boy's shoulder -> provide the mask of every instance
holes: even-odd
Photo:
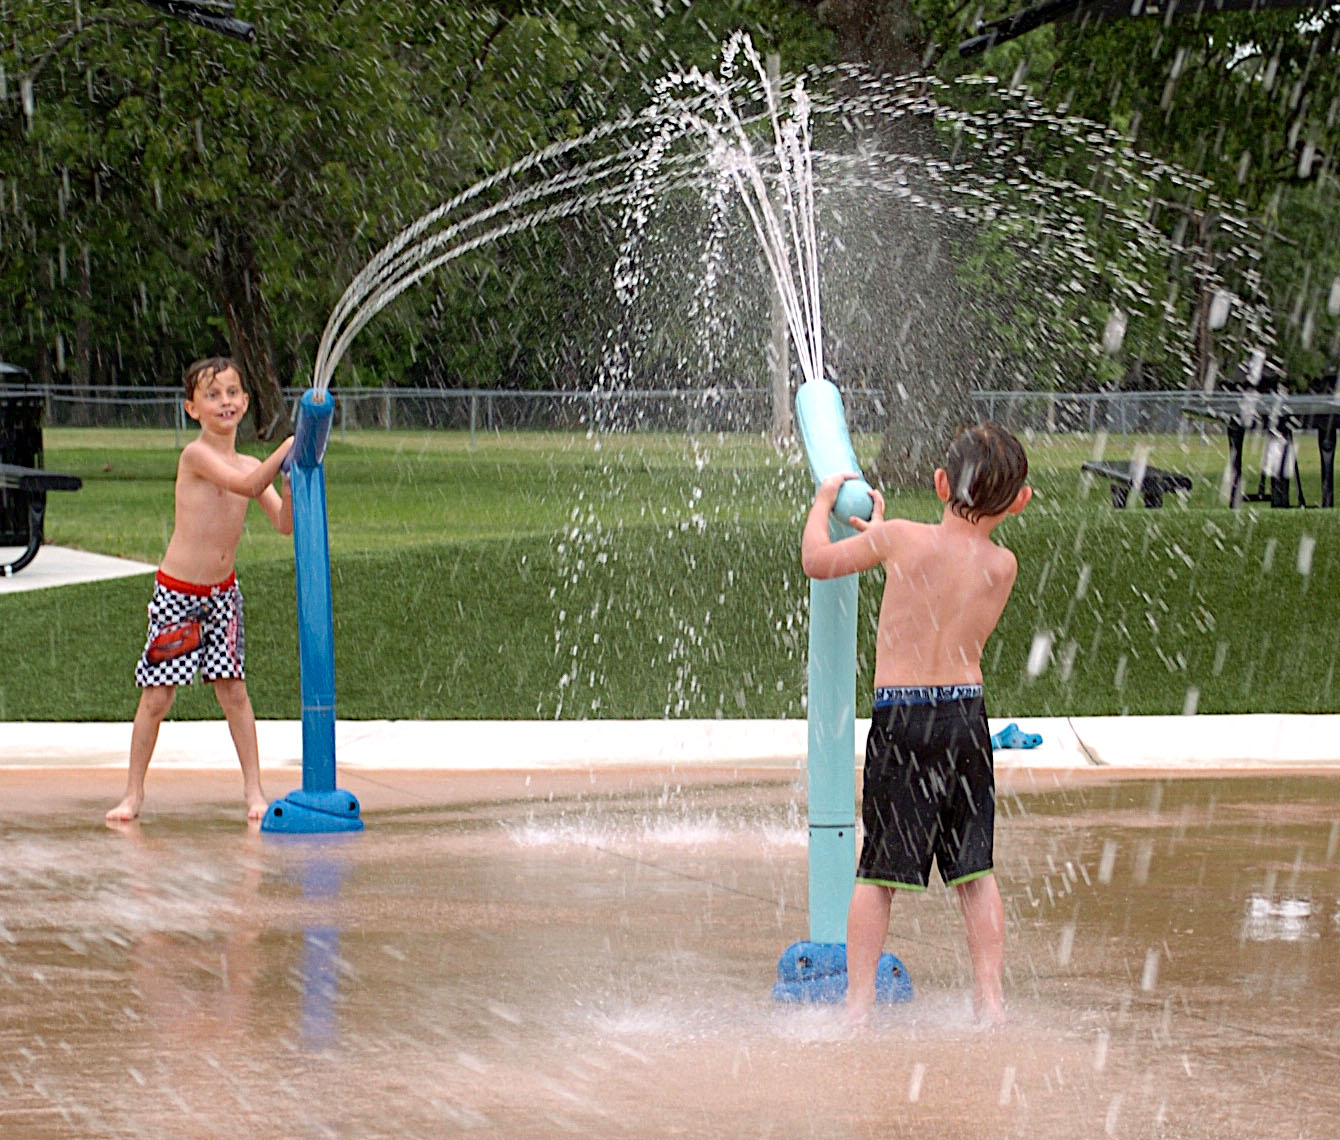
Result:
[[[182,449],[179,458],[190,461],[198,460],[208,462],[213,461],[249,467],[259,465],[261,461],[255,457],[239,451],[233,445],[221,446],[212,443],[201,434],[186,444]]]

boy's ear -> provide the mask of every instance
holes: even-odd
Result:
[[[947,503],[950,497],[950,491],[947,472],[944,468],[937,468],[934,475],[934,484],[937,495],[941,501]]]
[[[1025,484],[1019,491],[1006,513],[1011,514],[1018,514],[1022,512],[1032,498],[1033,490],[1030,485]]]
[[[198,421],[199,417],[196,411],[193,399],[188,399],[183,402],[184,410],[191,419]]]

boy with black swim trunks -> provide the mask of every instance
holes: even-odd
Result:
[[[280,534],[292,534],[292,510],[288,480],[284,479],[282,495],[272,486],[293,440],[285,439],[264,461],[236,452],[236,433],[249,402],[237,369],[228,358],[214,357],[191,364],[184,375],[185,411],[201,425],[200,435],[183,449],[177,468],[174,529],[158,572],[149,612],[148,640],[135,672],[141,695],[132,730],[127,791],[121,802],[105,814],[108,822],[136,819],[143,803],[145,776],[162,721],[173,703],[176,685],[191,683],[198,672],[212,687],[228,722],[241,765],[249,819],[259,819],[268,807],[260,782],[256,725],[245,683],[242,599],[233,568],[248,504],[255,499]]]
[[[1003,907],[993,872],[994,780],[989,732],[982,696],[981,654],[1004,609],[1018,572],[1014,554],[992,541],[992,531],[1008,515],[1020,513],[1031,499],[1025,451],[1011,433],[990,421],[960,433],[933,481],[944,508],[940,522],[932,525],[883,518],[884,502],[877,491],[871,520],[850,519],[858,534],[833,542],[828,522],[845,475],[830,476],[818,489],[802,538],[802,566],[810,578],[835,578],[883,565],[886,576],[877,632],[874,711],[866,748],[862,815],[865,834],[847,921],[848,1014],[862,1020],[873,1003],[878,961],[887,932],[893,891],[926,889],[933,859],[945,883],[957,888],[974,974],[974,1010],[981,1021],[1003,1021]]]

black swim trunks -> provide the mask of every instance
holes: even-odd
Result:
[[[994,778],[990,738],[981,685],[877,688],[864,765],[863,808],[864,839],[856,881],[919,891],[927,887],[933,858],[946,885],[956,885],[990,873],[993,868]]]

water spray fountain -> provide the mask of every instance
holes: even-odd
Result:
[[[819,255],[814,208],[814,180],[809,122],[810,102],[802,81],[795,84],[790,115],[784,115],[775,90],[749,40],[738,36],[729,43],[723,62],[724,83],[711,78],[700,79],[716,97],[719,126],[712,130],[712,163],[729,174],[744,204],[765,255],[803,378],[795,397],[796,421],[815,486],[834,474],[850,474],[839,491],[829,524],[834,539],[855,533],[847,520],[872,518],[874,501],[851,444],[843,402],[837,386],[824,374]],[[808,670],[808,715],[809,939],[789,945],[779,960],[774,998],[782,1002],[835,1002],[846,995],[845,937],[848,903],[856,872],[854,758],[859,576],[849,575],[836,580],[811,580]],[[733,110],[729,82],[738,53],[743,53],[764,81],[776,166],[775,186],[767,185],[744,124]],[[877,1000],[893,1002],[911,999],[912,987],[902,962],[885,952],[877,965]]]
[[[291,481],[302,705],[303,787],[270,804],[260,826],[265,833],[316,834],[361,831],[364,826],[356,797],[336,786],[335,737],[335,686],[332,594],[323,460],[333,421],[334,401],[328,392],[308,391],[301,399],[292,449],[284,464],[286,477]]]

